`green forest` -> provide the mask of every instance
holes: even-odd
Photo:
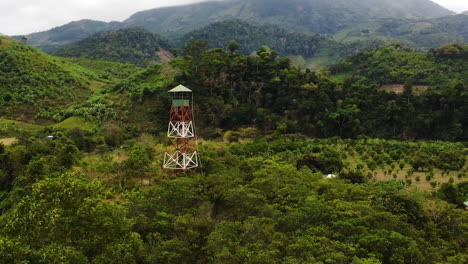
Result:
[[[467,129],[468,119],[468,47],[453,43],[421,54],[397,43],[359,52],[318,72],[297,67],[279,51],[267,46],[257,46],[255,55],[246,55],[242,42],[230,41],[221,49],[203,40],[189,39],[175,52],[176,57],[165,63],[140,63],[144,56],[133,64],[78,58],[65,58],[53,56],[9,38],[0,36],[0,211],[0,263],[289,263],[337,263],[370,264],[416,263],[453,264],[468,263],[468,214],[463,205],[468,199]],[[174,176],[162,170],[171,99],[167,91],[182,83],[193,90],[201,168]],[[399,91],[388,90],[386,85],[399,85]]]

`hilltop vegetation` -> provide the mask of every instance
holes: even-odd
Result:
[[[98,33],[87,38],[66,46],[60,48],[52,52],[53,55],[65,57],[75,57],[98,60],[103,60],[133,64],[141,66],[152,64],[161,61],[157,53],[162,49],[169,49],[169,44],[159,36],[142,29],[123,29],[121,30],[111,31]]]
[[[167,117],[165,113],[169,102],[165,91],[179,83],[183,83],[194,90],[199,103],[196,115],[201,128],[200,134],[205,137],[219,137],[223,130],[236,130],[249,125],[263,132],[273,131],[281,123],[289,133],[300,133],[316,137],[355,137],[362,135],[387,138],[418,139],[466,140],[466,74],[464,48],[456,45],[444,47],[428,55],[408,52],[390,47],[361,53],[332,68],[333,73],[342,72],[344,82],[338,82],[325,71],[319,74],[291,66],[291,61],[286,58],[279,58],[276,52],[264,47],[257,51],[258,56],[246,56],[237,52],[237,46],[228,51],[221,49],[208,49],[207,43],[202,41],[190,41],[181,52],[184,56],[163,65],[154,65],[144,70],[137,67],[120,64],[79,59],[69,60],[60,60],[18,43],[9,41],[13,44],[2,46],[8,56],[13,58],[17,55],[41,58],[56,68],[35,68],[34,64],[29,64],[30,58],[23,57],[15,63],[22,71],[11,71],[10,65],[8,74],[2,76],[10,88],[3,91],[4,116],[11,119],[32,120],[43,119],[61,121],[73,116],[79,116],[89,121],[102,123],[116,122],[127,131],[158,133],[164,131]],[[422,93],[413,93],[409,90],[398,94],[382,91],[377,85],[400,82],[404,84],[428,84],[434,87]],[[40,69],[45,71],[39,79],[37,73]],[[62,88],[53,93],[56,86],[63,84]],[[77,78],[70,80],[65,73]],[[17,117],[17,109],[23,109]],[[30,84],[36,83],[33,90]]]
[[[204,41],[194,41],[185,48],[186,57],[176,59],[163,66],[155,65],[129,79],[108,87],[101,94],[98,100],[91,101],[82,108],[76,108],[71,112],[62,113],[67,116],[76,114],[95,118],[102,117],[101,122],[113,121],[143,131],[153,133],[155,129],[163,131],[166,125],[167,117],[164,110],[169,108],[166,91],[180,82],[194,90],[197,103],[196,119],[200,127],[200,135],[207,138],[220,136],[220,130],[237,130],[246,126],[252,126],[264,132],[275,130],[278,124],[283,124],[286,131],[316,137],[355,137],[362,135],[385,138],[463,140],[467,139],[466,118],[466,83],[463,79],[446,82],[441,89],[428,90],[421,94],[408,92],[399,94],[386,92],[373,85],[368,85],[363,81],[355,83],[350,78],[344,82],[337,82],[325,72],[319,74],[291,66],[288,58],[278,58],[276,53],[264,47],[257,52],[258,56],[246,56],[233,51],[218,49],[206,49],[207,45]],[[460,68],[455,64],[446,67],[456,76],[463,78],[465,68]],[[98,112],[90,112],[95,104],[99,105]]]

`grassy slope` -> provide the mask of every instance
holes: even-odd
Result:
[[[133,74],[142,70],[144,70],[136,65],[123,63],[106,61],[100,60],[96,60],[81,58],[66,58],[65,60],[80,66],[85,70],[91,73],[96,75],[99,81],[106,83],[113,83],[118,81],[129,77]]]
[[[38,113],[49,108],[64,108],[78,101],[84,100],[91,92],[89,88],[90,82],[94,77],[91,73],[84,71],[81,67],[58,58],[53,57],[42,52],[37,49],[29,47],[11,39],[4,37],[0,37],[2,43],[0,46],[0,82],[2,85],[0,92],[0,102],[1,108],[0,113],[5,117],[22,120],[30,120],[36,118]]]
[[[51,126],[52,127],[57,128],[70,129],[79,128],[86,131],[91,131],[92,129],[93,124],[87,121],[82,118],[78,117],[70,117],[59,123]]]
[[[0,79],[2,86],[0,93],[1,116],[0,125],[0,137],[6,137],[15,136],[18,132],[26,130],[35,130],[44,128],[40,125],[50,125],[64,118],[68,119],[51,127],[70,129],[74,127],[80,127],[86,130],[91,130],[92,124],[79,117],[73,117],[69,109],[74,109],[84,104],[89,100],[94,101],[101,96],[101,90],[108,86],[119,82],[143,70],[137,66],[128,64],[75,58],[76,59],[59,58],[46,54],[36,49],[24,45],[10,38],[0,37],[0,55],[2,59],[0,63]],[[67,116],[62,116],[64,112],[68,112]]]

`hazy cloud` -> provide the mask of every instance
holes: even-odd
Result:
[[[204,1],[202,0],[99,0],[0,0],[0,33],[11,35],[15,35],[24,34],[41,31],[65,24],[72,21],[83,19],[91,19],[105,21],[121,21],[127,18],[135,12],[158,7],[185,4]],[[468,10],[468,0],[432,0],[446,7],[457,12]]]
[[[105,21],[120,21],[124,20],[134,13],[140,11],[153,8],[167,6],[186,4],[197,2],[202,2],[202,0],[109,0],[0,0],[0,33],[8,35],[18,35],[47,30],[53,27],[59,26],[75,20],[85,19],[89,19]]]
[[[431,0],[436,3],[448,9],[456,12],[459,13],[466,11],[468,11],[468,0]]]

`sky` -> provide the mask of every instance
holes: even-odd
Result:
[[[0,0],[0,33],[8,35],[19,35],[42,31],[74,21],[82,19],[90,19],[104,21],[123,21],[131,15],[136,12],[148,9],[167,6],[187,4],[196,2],[200,2],[203,0],[98,0]],[[431,0],[449,9],[459,13],[468,10],[468,0]]]

